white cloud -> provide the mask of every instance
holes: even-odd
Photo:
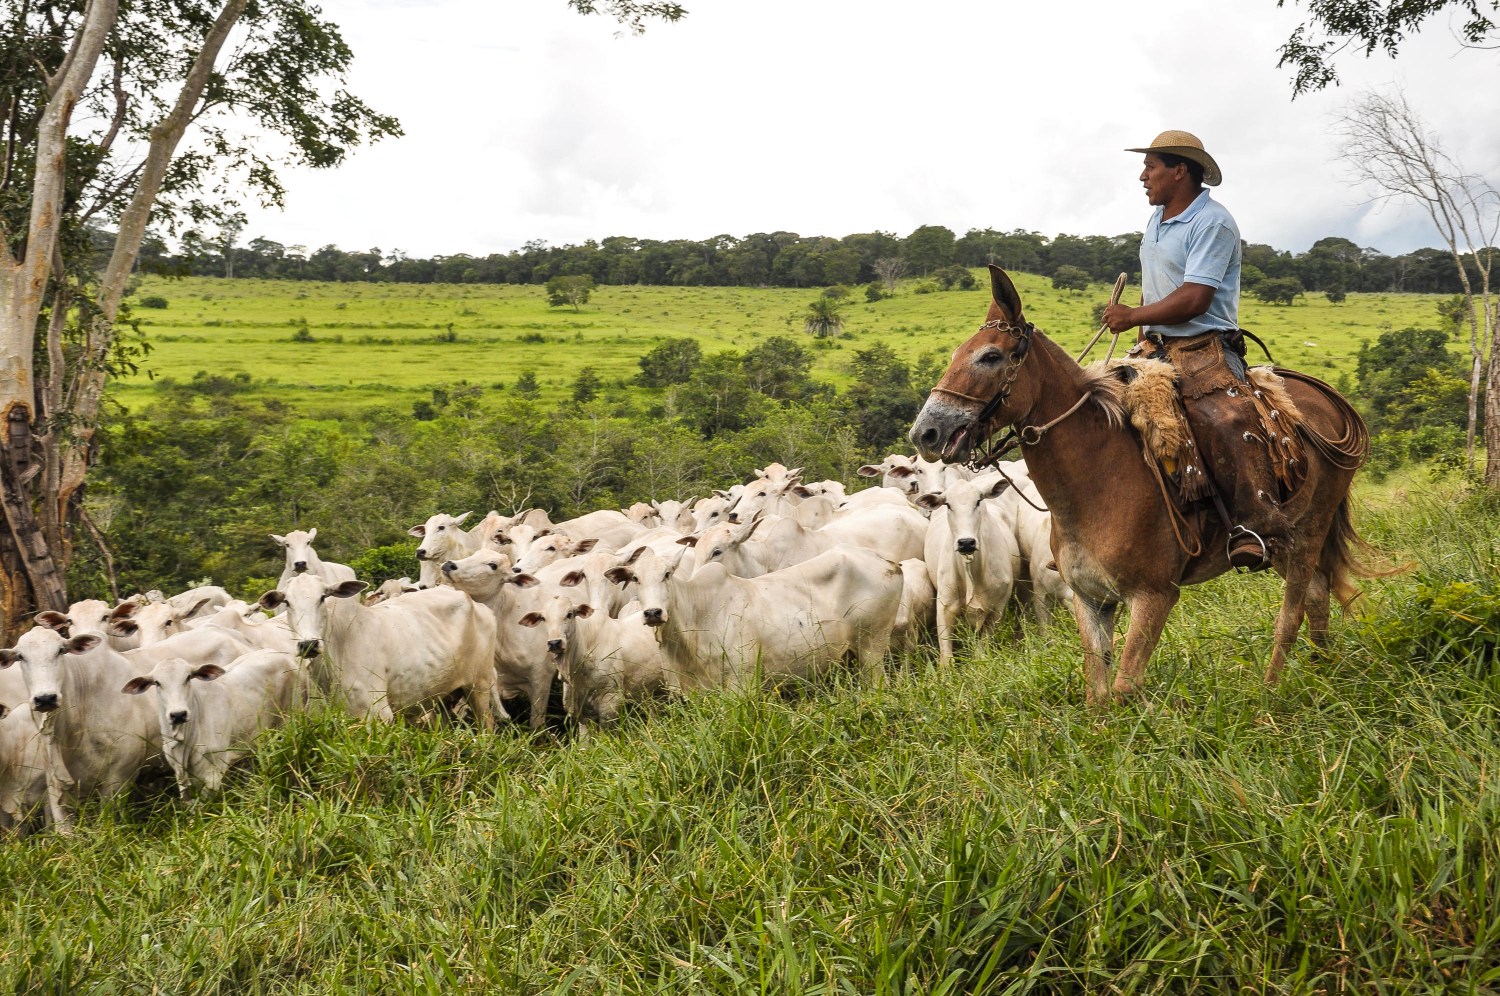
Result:
[[[1421,216],[1393,206],[1374,212],[1335,163],[1328,116],[1360,86],[1397,81],[1460,160],[1499,179],[1500,133],[1474,124],[1496,118],[1495,54],[1459,49],[1441,24],[1406,42],[1400,59],[1343,57],[1344,88],[1291,101],[1287,73],[1275,67],[1276,49],[1301,14],[1266,0],[1215,0],[1190,8],[1096,0],[1024,6],[981,0],[934,0],[920,9],[892,0],[690,0],[688,18],[629,37],[607,18],[577,16],[560,0],[492,4],[481,0],[331,0],[324,6],[357,53],[352,87],[373,106],[401,118],[407,136],[362,149],[334,173],[289,172],[286,211],[253,213],[249,233],[295,244],[399,248],[413,255],[507,251],[537,237],[556,245],[615,235],[693,239],[779,230],[836,236],[879,229],[905,235],[922,223],[1102,235],[1140,229],[1148,211],[1136,179],[1139,157],[1121,151],[1171,127],[1198,132],[1225,171],[1220,190],[1248,239],[1298,251],[1329,234],[1399,253],[1432,241]]]

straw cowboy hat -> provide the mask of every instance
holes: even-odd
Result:
[[[1215,186],[1221,184],[1222,174],[1216,162],[1204,149],[1202,142],[1194,135],[1185,131],[1169,130],[1161,133],[1153,141],[1149,147],[1125,149],[1125,151],[1144,153],[1166,153],[1179,156],[1200,164],[1204,169],[1203,183],[1208,186]]]

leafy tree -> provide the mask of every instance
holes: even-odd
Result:
[[[572,306],[576,312],[580,310],[580,306],[588,301],[595,286],[594,277],[586,275],[554,276],[545,283],[545,290],[550,307]]]
[[[741,354],[734,351],[726,351],[709,357],[697,366],[691,378],[675,394],[678,409],[684,419],[707,440],[728,432],[736,432],[759,422],[764,415],[768,401],[751,383],[747,375]]]
[[[594,400],[597,396],[602,387],[602,382],[595,369],[590,366],[584,366],[578,373],[574,383],[572,397],[575,402],[584,403]]]
[[[658,345],[638,361],[641,371],[635,380],[644,387],[662,387],[687,382],[703,359],[701,347],[696,340],[688,338],[676,338]]]
[[[1347,292],[1342,283],[1335,286],[1331,287],[1325,291],[1325,297],[1330,303],[1337,304],[1343,304],[1347,298]]]
[[[522,398],[533,400],[540,396],[541,390],[534,369],[526,369],[521,372],[517,379],[515,386],[515,393]]]
[[[1064,265],[1059,267],[1053,272],[1052,279],[1053,288],[1067,290],[1071,292],[1079,292],[1087,290],[1091,281],[1088,271],[1076,266]]]
[[[924,393],[913,385],[911,371],[888,345],[881,343],[856,353],[850,365],[850,373],[854,382],[843,396],[846,418],[856,426],[859,443],[872,453],[895,446],[904,445],[904,437],[923,401]]]
[[[971,290],[977,286],[977,280],[971,271],[965,266],[955,264],[939,268],[932,275],[935,281],[945,291],[957,288],[961,290]]]
[[[929,225],[920,227],[913,231],[904,242],[902,255],[916,273],[926,275],[939,268],[953,263],[956,255],[956,239],[954,233],[946,227]]]
[[[1375,432],[1416,429],[1428,426],[1462,426],[1466,420],[1466,361],[1449,349],[1450,336],[1446,331],[1406,329],[1383,332],[1374,343],[1362,344],[1356,363],[1357,396]]]
[[[800,401],[817,394],[818,384],[809,377],[814,358],[804,347],[794,340],[784,336],[772,336],[745,353],[743,363],[746,376],[752,388],[777,401]]]
[[[809,304],[804,322],[804,330],[818,338],[837,337],[843,330],[842,303],[839,299],[821,296]]]
[[[1296,298],[1305,292],[1301,281],[1294,277],[1265,278],[1257,286],[1254,292],[1256,298],[1264,303],[1290,306]]]
[[[1367,57],[1379,47],[1394,57],[1403,39],[1419,30],[1427,19],[1445,10],[1455,10],[1464,18],[1458,34],[1469,46],[1484,46],[1497,30],[1493,12],[1500,11],[1500,0],[1307,0],[1310,20],[1299,25],[1280,49],[1278,68],[1294,67],[1293,96],[1318,91],[1339,80],[1331,58],[1346,48],[1362,49]],[[1277,7],[1285,6],[1286,0],[1277,0]]]

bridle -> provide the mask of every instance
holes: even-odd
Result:
[[[979,431],[1008,400],[1022,367],[1033,351],[1033,337],[1038,331],[1031,322],[1016,326],[1003,318],[985,322],[975,333],[991,330],[1009,332],[1017,339],[1017,346],[1009,355],[1009,362],[992,397],[987,400],[962,393],[939,385],[932,388],[932,393],[939,393],[983,406],[971,425]],[[990,436],[979,442],[971,441],[969,467],[976,470],[992,466],[1009,482],[1020,498],[1039,510],[1045,510],[1029,500],[998,464],[1003,455],[1020,446],[1036,446],[1049,430],[1079,410],[1093,393],[1086,391],[1071,407],[1057,417],[1041,425],[1025,425],[1018,430],[1014,422],[999,440],[992,443]]]

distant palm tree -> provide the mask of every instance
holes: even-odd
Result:
[[[805,331],[819,338],[833,337],[839,335],[843,330],[842,301],[836,298],[818,297],[809,306],[804,326]]]

